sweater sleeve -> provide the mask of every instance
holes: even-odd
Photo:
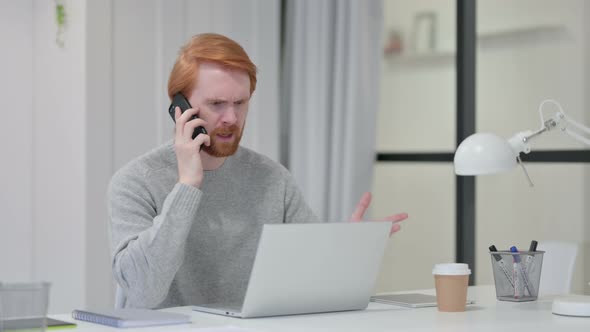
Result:
[[[202,194],[200,190],[191,186],[177,183],[165,199],[162,209],[158,215],[156,205],[151,195],[144,174],[116,174],[111,181],[108,198],[111,232],[112,266],[114,278],[121,289],[125,299],[124,307],[155,308],[164,300],[168,293],[171,284],[184,259],[184,251],[192,220],[195,218]]]
[[[284,223],[319,223],[320,221],[306,202],[302,194],[293,177],[289,172],[285,170],[285,189],[284,204],[285,210]]]

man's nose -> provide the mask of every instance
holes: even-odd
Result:
[[[236,123],[237,122],[237,118],[236,113],[233,107],[228,107],[223,113],[222,117],[222,121],[224,125],[232,125]]]

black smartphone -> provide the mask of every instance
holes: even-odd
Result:
[[[176,106],[180,107],[181,113],[184,113],[188,109],[192,108],[189,102],[182,93],[176,93],[173,97],[171,104],[169,107],[169,113],[175,123],[175,108]],[[195,128],[192,137],[194,140],[198,134],[207,134],[206,128],[199,126]],[[192,120],[198,117],[196,115],[191,118]]]

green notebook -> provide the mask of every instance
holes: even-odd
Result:
[[[25,319],[12,319],[4,320],[2,324],[5,331],[18,331],[20,332],[28,329],[33,330],[37,328],[41,325],[40,318],[29,318]],[[55,330],[68,328],[72,328],[76,327],[76,324],[50,318],[47,318],[47,330]]]

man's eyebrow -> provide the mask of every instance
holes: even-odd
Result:
[[[206,103],[217,102],[228,102],[228,100],[224,98],[220,98],[214,97],[212,98],[206,98],[205,101]],[[249,100],[251,98],[249,97],[245,96],[243,97],[237,98],[233,101],[236,102],[245,102]]]
[[[228,101],[222,98],[206,98],[205,102],[207,103],[216,102],[226,102]]]

